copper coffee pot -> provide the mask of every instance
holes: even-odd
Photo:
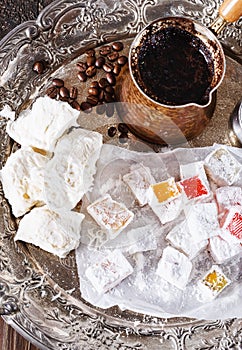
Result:
[[[215,34],[219,33],[227,23],[233,22],[239,19],[242,14],[242,0],[225,0],[219,10],[219,16],[212,24],[210,29],[191,19],[180,17],[167,17],[158,19],[154,21],[141,30],[135,38],[130,48],[129,61],[129,72],[124,73],[120,87],[119,94],[120,101],[129,103],[120,111],[120,116],[132,132],[142,139],[153,143],[162,144],[177,144],[182,143],[186,140],[190,140],[199,135],[207,125],[213,114],[216,103],[216,91],[220,85],[224,77],[226,64],[223,49]],[[175,27],[188,32],[197,38],[199,38],[206,47],[212,58],[213,70],[213,74],[209,89],[211,89],[206,99],[200,103],[192,101],[184,103],[173,105],[161,102],[153,95],[149,93],[149,86],[145,85],[140,74],[138,62],[142,46],[148,36],[160,30],[171,27]]]

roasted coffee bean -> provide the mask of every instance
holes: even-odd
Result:
[[[56,86],[53,86],[49,87],[46,91],[46,93],[50,98],[55,99],[57,96],[58,92],[58,88],[54,87]]]
[[[122,66],[126,64],[128,60],[126,56],[120,56],[117,61],[119,65],[120,64]]]
[[[114,137],[117,132],[117,131],[116,127],[112,126],[113,127],[109,127],[108,132],[108,136],[113,137]]]
[[[87,79],[87,77],[85,73],[83,72],[79,72],[77,76],[78,78],[81,82],[85,82]]]
[[[90,95],[97,96],[99,95],[99,89],[94,87],[90,87],[88,90],[88,92]]]
[[[45,62],[43,61],[37,61],[33,64],[33,68],[32,68],[34,72],[38,73],[36,74],[41,74],[43,73],[46,66]]]
[[[69,91],[66,87],[62,86],[59,91],[61,97],[65,98],[69,98]]]
[[[125,133],[121,134],[120,134],[119,138],[119,142],[123,144],[127,142],[128,140],[128,135]]]
[[[84,62],[78,62],[76,65],[77,68],[79,72],[85,72],[87,68],[87,64]]]
[[[95,76],[96,72],[96,70],[95,66],[92,66],[88,67],[86,71],[86,75],[89,77],[91,77]]]
[[[92,105],[92,106],[96,106],[97,105],[99,101],[98,97],[97,97],[93,95],[88,95],[90,96],[87,96],[86,102]]]
[[[79,111],[81,110],[81,108],[80,104],[76,101],[75,100],[71,102],[71,104],[72,108],[73,108]]]
[[[104,91],[110,94],[113,95],[115,91],[113,87],[109,85],[107,86],[106,86],[104,90],[106,90]]]
[[[52,85],[55,85],[53,86],[59,87],[59,88],[64,86],[64,81],[63,80],[58,78],[54,78],[52,81]]]
[[[113,72],[116,76],[120,74],[121,70],[121,66],[118,64],[114,64],[114,67]]]
[[[129,130],[126,124],[124,123],[119,123],[118,126],[118,131],[121,133],[126,133],[127,134]]]
[[[113,65],[110,63],[105,63],[103,66],[104,71],[108,73],[111,72],[112,72],[113,68]]]
[[[94,57],[95,55],[95,50],[94,49],[90,49],[86,51],[86,55],[89,57]]]
[[[105,91],[101,90],[98,97],[99,97],[99,101],[102,102],[104,101],[104,92]]]
[[[114,102],[114,98],[111,96],[113,95],[106,92],[104,92],[104,101],[108,103]]]
[[[70,92],[70,98],[74,100],[75,99],[77,98],[78,93],[78,89],[75,87],[71,87]]]
[[[92,81],[90,85],[90,87],[99,88],[99,84],[98,81]]]
[[[91,112],[91,108],[92,108],[91,104],[87,102],[82,102],[80,106],[80,107],[82,111],[86,111],[87,113]]]
[[[104,104],[101,104],[97,105],[96,109],[96,113],[99,115],[101,115],[105,113],[106,109],[106,105]]]
[[[110,103],[106,104],[106,116],[108,117],[112,117],[114,114],[114,105],[113,103]]]
[[[100,88],[104,88],[109,85],[109,84],[106,78],[101,78],[99,82],[99,84]]]
[[[88,56],[86,62],[88,67],[95,65],[96,60],[95,56]]]
[[[124,47],[122,42],[114,42],[112,45],[113,50],[117,51],[121,51],[123,48]]]
[[[106,78],[109,84],[114,86],[116,83],[116,79],[114,74],[110,72],[111,73],[107,73],[106,76]]]
[[[95,64],[96,67],[98,68],[102,68],[105,63],[105,61],[106,61],[104,57],[101,56],[97,58]]]
[[[64,102],[68,102],[69,100],[70,99],[66,96],[59,96],[59,100]]]
[[[119,57],[119,53],[115,51],[115,52],[110,53],[107,57],[109,61],[113,62],[114,61]]]
[[[111,46],[108,45],[104,45],[106,46],[101,47],[99,52],[100,52],[101,55],[106,56],[111,53]]]

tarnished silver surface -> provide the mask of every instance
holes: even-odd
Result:
[[[180,318],[160,319],[128,312],[122,312],[117,308],[102,310],[93,307],[80,298],[74,253],[61,260],[34,247],[26,246],[20,243],[14,243],[13,238],[16,228],[16,223],[1,190],[0,247],[0,314],[20,332],[44,349],[80,350],[109,349],[158,349],[181,350],[190,349],[209,350],[242,349],[242,320],[234,319],[223,321],[206,321]],[[98,46],[106,42],[131,38],[145,25],[156,18],[167,15],[182,15],[196,19],[208,26],[216,17],[218,2],[214,0],[196,0],[168,2],[160,0],[102,0],[84,1],[70,0],[68,1],[56,1],[44,10],[36,21],[28,22],[17,28],[0,42],[0,107],[8,103],[16,112],[23,108],[30,97],[37,96],[39,91],[43,90],[46,83],[56,70],[65,76],[65,67],[69,67],[72,61],[88,48]],[[241,59],[241,21],[225,28],[219,38],[239,62]],[[0,118],[0,161],[2,167],[11,149],[11,144],[5,132],[6,121]],[[241,69],[239,64],[229,58],[229,67],[230,77],[226,77],[229,87],[235,88],[240,85]],[[37,76],[32,70],[33,62],[44,58],[49,64],[43,75]],[[211,144],[211,133],[206,133],[199,139],[194,141],[194,145],[202,145]],[[240,91],[228,91],[235,100],[239,95]],[[219,101],[221,110],[226,109],[225,101]],[[227,118],[222,124],[226,130]],[[212,125],[216,130],[215,121]]]

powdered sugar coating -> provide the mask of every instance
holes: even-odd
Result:
[[[174,247],[179,249],[183,251],[189,258],[189,259],[193,259],[199,252],[207,246],[208,242],[208,240],[206,239],[199,242],[194,242],[193,240],[193,236],[190,231],[189,229],[186,221],[183,221],[183,222],[177,225],[170,231],[166,237],[166,238]]]
[[[186,164],[182,164],[180,165],[180,169],[181,179],[184,179],[189,178],[194,176],[198,176],[201,177],[207,188],[208,187],[209,189],[209,184],[206,173],[204,167],[204,162],[202,161],[197,161],[199,162],[195,162]]]
[[[204,276],[199,282],[198,285],[203,294],[206,301],[210,299],[210,300],[216,298],[224,289],[224,288],[228,286],[231,282],[225,275],[221,269],[216,265],[215,265],[211,267],[211,268]]]
[[[192,268],[192,264],[188,258],[185,255],[174,248],[169,246],[167,246],[163,251],[162,257],[159,262],[156,272],[158,275],[181,290],[183,290],[188,282],[189,278]]]
[[[99,294],[102,294],[113,288],[133,272],[133,268],[128,261],[120,251],[117,249],[111,252],[100,261],[88,267],[85,273],[86,277],[89,279],[93,286]]]
[[[207,156],[205,160],[205,166],[208,171],[210,175],[214,180],[216,182],[220,185],[232,185],[237,179],[241,170],[241,165],[231,153],[224,147],[220,147]]]
[[[189,209],[188,207],[186,211],[187,223],[188,227],[193,238],[193,241],[198,243],[207,239],[211,237],[216,236],[220,233],[217,211],[217,207],[215,203],[200,203],[192,205]]]
[[[151,185],[148,191],[149,203],[150,206],[153,211],[158,217],[161,223],[164,224],[172,221],[178,217],[183,207],[182,196],[173,178],[170,178],[165,181]],[[163,190],[163,186],[166,188]]]
[[[93,203],[88,206],[87,209],[88,212],[101,227],[109,234],[109,238],[112,239],[116,237],[133,219],[134,215],[131,211],[127,209],[124,205],[113,200],[109,194],[108,194],[103,197],[97,200]]]
[[[231,244],[219,236],[211,237],[209,241],[210,251],[215,261],[220,264],[233,257],[237,255],[238,254],[242,253],[242,247],[240,243]]]
[[[240,206],[236,206],[231,208],[230,208],[226,214],[223,219],[222,228],[222,232],[221,236],[230,243],[242,243],[242,207]]]
[[[216,198],[218,204],[219,212],[223,212],[225,210],[237,205],[241,205],[242,207],[242,191],[241,187],[235,186],[226,186],[218,188],[217,188],[215,192]]]
[[[123,181],[128,185],[135,196],[139,202],[141,206],[146,205],[148,202],[148,194],[147,194],[149,187],[152,183],[155,183],[155,180],[151,174],[149,167],[145,167],[141,164],[136,164],[132,166],[131,165],[130,173],[124,175],[123,177]]]

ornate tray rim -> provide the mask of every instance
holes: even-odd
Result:
[[[170,325],[165,323],[161,326],[152,324],[151,329],[138,328],[138,325],[128,328],[121,327],[117,320],[112,324],[99,312],[93,310],[88,306],[82,310],[77,309],[72,302],[72,297],[66,294],[58,297],[53,285],[39,273],[28,259],[28,255],[17,246],[11,239],[15,230],[14,222],[11,218],[10,209],[0,188],[5,228],[0,237],[0,310],[6,322],[10,323],[18,332],[42,349],[64,349],[68,350],[89,349],[99,346],[103,349],[107,349],[111,346],[115,349],[147,349],[156,348],[162,340],[164,348],[187,349],[191,341],[195,341],[199,349],[226,349],[241,344],[242,320],[237,319],[209,321],[196,320]],[[115,23],[121,22],[125,16],[129,19],[125,22],[124,32],[127,37],[133,36],[154,17],[153,9],[160,6],[167,12],[177,15],[185,15],[201,21],[208,25],[216,14],[217,4],[215,0],[189,0],[181,2],[175,1],[171,6],[168,1],[156,0],[124,0],[117,4],[112,0],[92,0],[88,2],[79,2],[75,0],[56,0],[43,10],[36,21],[28,21],[18,26],[0,41],[0,57],[2,64],[0,71],[4,83],[0,87],[1,105],[7,104],[16,110],[32,93],[36,84],[40,86],[63,61],[68,61],[68,56],[75,57],[86,47],[97,45],[116,38]],[[45,58],[51,63],[51,69],[47,69],[42,79],[33,75],[21,77],[22,70],[31,72],[30,66],[31,62],[18,67],[15,76],[4,79],[6,73],[10,70],[11,64],[19,63],[19,56],[25,57],[25,47],[38,48],[34,56],[36,61],[40,56]],[[76,31],[85,30],[83,45],[78,46],[74,44],[62,49],[58,47],[59,29],[58,24],[72,11],[80,11],[81,15],[74,23]],[[35,298],[34,293],[46,293],[55,297],[52,313],[52,319],[48,319],[47,327],[35,317],[31,318],[31,312],[39,312],[38,307],[34,304]],[[221,33],[221,39],[228,46],[235,57],[240,60],[240,43],[234,45],[234,33],[239,30],[239,23]],[[6,121],[0,118],[1,128],[1,143],[0,148],[1,164],[3,164],[11,149],[11,145],[5,132]],[[10,258],[5,250],[6,242],[22,257],[22,266],[14,271],[11,270]],[[55,322],[65,326],[60,331],[59,337],[47,328]],[[97,12],[100,4],[106,6],[111,11],[111,15],[106,22],[105,17],[109,12]],[[114,23],[109,32],[102,33],[108,23]],[[89,21],[96,18],[97,22],[92,26]],[[146,336],[152,334],[152,345]],[[25,85],[24,93],[18,94],[21,88]],[[69,334],[69,338],[65,339],[65,329]],[[88,7],[89,17],[85,11]],[[73,29],[72,22],[69,29]],[[68,31],[68,26],[63,28]],[[50,37],[52,42],[48,43]]]

